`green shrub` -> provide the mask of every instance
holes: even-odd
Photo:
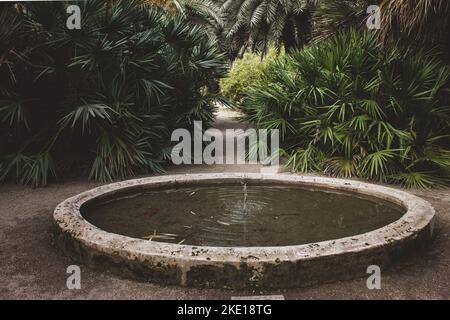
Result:
[[[248,88],[242,107],[247,119],[264,128],[280,128],[283,148],[289,159],[289,164],[294,171],[319,171],[335,176],[358,177],[387,182],[400,182],[409,187],[428,187],[434,185],[448,185],[450,170],[450,145],[449,68],[441,64],[429,54],[404,51],[395,46],[379,47],[373,37],[368,33],[349,30],[321,43],[293,53],[276,60],[264,70],[261,80]]]
[[[18,5],[0,4],[0,176],[0,180],[11,179],[31,185],[44,185],[52,178],[84,174],[96,180],[107,181],[135,174],[161,170],[161,163],[170,148],[170,134],[174,128],[190,127],[193,120],[212,121],[214,96],[205,89],[210,80],[222,76],[227,68],[223,58],[218,52],[216,43],[211,40],[197,27],[190,26],[183,20],[133,0],[113,1],[88,0],[77,3],[81,8],[81,30],[68,30],[66,26],[66,3],[60,2],[23,3]]]
[[[264,69],[268,62],[273,60],[276,56],[275,50],[271,49],[268,54],[261,60],[261,56],[251,53],[247,53],[240,59],[235,60],[231,69],[227,76],[220,81],[220,90],[222,95],[233,105],[239,105],[242,101],[245,89],[256,82],[258,82]]]

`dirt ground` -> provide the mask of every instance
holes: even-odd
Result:
[[[228,290],[197,289],[176,287],[166,287],[124,279],[107,273],[100,273],[82,265],[81,290],[67,290],[66,285],[66,267],[76,263],[67,258],[52,241],[51,231],[53,210],[58,203],[71,196],[99,185],[81,180],[52,184],[47,187],[35,189],[14,185],[0,185],[0,299],[228,299],[232,296],[246,295],[250,293],[235,292]],[[382,270],[382,288],[378,290],[367,290],[366,279],[360,279],[323,285],[315,287],[283,291],[264,292],[264,294],[282,294],[288,299],[450,299],[450,189],[413,192],[431,202],[437,213],[436,238],[427,251],[418,253],[397,263],[387,270]],[[171,168],[167,173],[178,173],[240,171],[259,172],[259,166],[221,166],[184,166]],[[218,119],[218,127],[227,125]]]

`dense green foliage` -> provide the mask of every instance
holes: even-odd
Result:
[[[245,89],[256,82],[260,81],[261,75],[268,63],[273,60],[276,56],[275,50],[271,50],[269,54],[262,60],[260,56],[252,53],[246,53],[242,59],[236,59],[227,76],[221,79],[220,84],[220,89],[221,93],[232,105],[241,103],[243,98]]]
[[[449,69],[434,58],[448,62],[448,1],[407,0],[377,1],[382,10],[382,28],[371,35],[364,32],[368,0],[341,1],[327,0],[90,0],[77,3],[82,9],[82,30],[68,30],[66,7],[71,3],[57,2],[0,3],[0,181],[11,180],[34,185],[45,185],[49,179],[74,175],[85,175],[97,180],[105,181],[151,171],[159,171],[170,150],[170,134],[174,128],[189,127],[193,120],[211,121],[218,80],[224,76],[226,70],[225,55],[234,62],[228,77],[221,81],[221,92],[232,104],[241,104],[247,119],[264,128],[280,128],[283,136],[283,146],[294,171],[315,170],[338,176],[356,176],[382,181],[399,181],[410,187],[422,187],[448,183],[450,162],[449,139]],[[261,60],[272,45],[278,52],[284,47],[289,54],[276,58],[274,51]],[[419,50],[434,47],[434,54]]]
[[[172,130],[181,127],[189,127],[193,120],[211,121],[214,96],[206,90],[210,82],[224,74],[226,66],[216,44],[200,28],[190,26],[182,19],[132,0],[114,1],[89,0],[78,3],[82,12],[82,26],[80,30],[69,30],[66,26],[66,3],[60,2],[23,3],[17,6],[5,2],[0,7],[0,178],[15,180],[25,184],[44,185],[52,178],[84,174],[94,179],[104,181],[126,177],[137,173],[161,170],[160,163],[167,154]]]
[[[401,50],[394,46],[380,47],[372,34],[352,30],[347,32],[342,32],[333,38],[277,59],[264,70],[261,81],[257,82],[248,89],[242,108],[248,120],[263,128],[277,128],[281,130],[284,150],[289,157],[289,163],[294,171],[320,171],[334,176],[359,177],[385,182],[398,181],[409,187],[424,187],[448,184],[450,173],[450,145],[449,68],[426,54]]]

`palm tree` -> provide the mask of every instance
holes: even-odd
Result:
[[[370,0],[345,0],[341,1],[331,0],[322,0],[317,3],[313,15],[314,24],[313,31],[313,40],[316,42],[324,40],[335,34],[338,30],[349,27],[365,27],[365,18],[367,17],[366,8],[374,1]]]
[[[382,0],[378,1],[364,0],[345,0],[341,1],[329,0],[320,0],[314,11],[313,18],[314,22],[313,35],[314,40],[320,41],[333,35],[342,28],[353,27],[365,28],[366,10],[369,5],[379,2],[381,12],[381,28],[377,33],[380,40],[384,43],[391,41],[398,41],[407,46],[427,48],[437,47],[442,53],[441,57],[449,63],[450,55],[450,49],[448,31],[450,27],[448,16],[450,9],[450,2],[446,0]]]
[[[288,50],[301,47],[310,40],[310,30],[311,6],[317,1],[307,0],[217,0],[222,3],[221,10],[225,19],[225,33],[231,47],[230,50],[234,50],[238,56],[242,56],[247,49],[265,54],[269,47],[273,43],[278,50],[284,45],[285,49]]]
[[[393,0],[389,1],[385,0],[381,2],[382,22],[382,27],[379,33],[381,40],[386,41],[393,37],[400,38],[405,44],[416,43],[423,47],[436,47],[442,52],[442,56],[447,62],[450,62],[450,48],[448,31],[450,27],[449,17],[450,7],[450,2],[447,0],[436,0],[432,1],[426,0]]]
[[[145,2],[172,12],[177,13],[184,17],[192,23],[207,26],[213,34],[217,34],[222,30],[223,22],[218,2],[213,0],[145,0]]]

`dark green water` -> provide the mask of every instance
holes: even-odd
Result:
[[[404,211],[398,207],[381,201],[364,199],[351,195],[309,190],[288,186],[236,185],[230,186],[217,187],[198,187],[152,191],[141,194],[118,198],[82,208],[82,214],[89,222],[109,232],[140,238],[151,238],[155,241],[211,246],[272,246],[295,245],[334,239],[364,233],[384,226],[400,218]]]

